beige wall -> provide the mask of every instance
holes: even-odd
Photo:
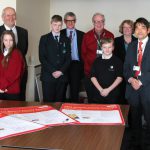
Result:
[[[45,1],[39,0],[17,0],[16,7],[17,14],[18,18],[17,19],[17,25],[21,26],[27,29],[29,34],[29,45],[27,57],[27,60],[29,60],[29,64],[35,65],[33,64],[39,64],[38,53],[38,48],[40,36],[48,32],[49,32],[49,13],[50,1],[48,0],[43,0]]]
[[[50,8],[50,13],[51,15],[55,14],[59,14],[63,16],[67,11],[72,11],[76,13],[77,17],[77,28],[82,30],[86,32],[87,31],[93,27],[92,24],[91,20],[92,16],[95,12],[100,12],[104,14],[106,18],[106,28],[113,32],[117,37],[119,35],[118,28],[123,19],[131,19],[135,20],[137,18],[142,16],[145,17],[150,20],[150,10],[149,12],[150,1],[148,0],[142,0],[144,1],[138,0],[78,0],[74,1],[70,0],[50,0],[51,3]]]
[[[29,38],[29,46],[27,55],[28,67],[28,79],[26,91],[26,97],[27,101],[31,101],[35,100],[35,76],[35,70],[34,66],[38,64],[39,64],[38,52],[38,48],[39,42],[41,35],[45,34],[45,33],[49,32],[49,13],[50,1],[48,0],[17,0],[16,6],[17,16],[18,16],[17,21],[17,25],[21,26],[27,29],[28,30]]]

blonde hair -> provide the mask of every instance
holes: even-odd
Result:
[[[134,31],[134,22],[131,20],[125,20],[120,24],[119,28],[119,32],[123,34],[123,27],[125,23],[129,25],[132,29],[132,34]]]

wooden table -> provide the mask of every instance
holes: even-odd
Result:
[[[51,127],[47,129],[40,131],[23,135],[21,135],[2,140],[0,141],[0,145],[6,145],[21,146],[39,148],[51,148],[55,149],[72,150],[120,150],[122,140],[124,132],[125,126],[119,125],[114,126],[94,125],[68,125],[66,126],[61,126]],[[35,105],[39,105],[43,103],[35,102],[31,102],[9,101],[4,101],[0,100],[0,107],[17,107]],[[128,107],[128,105],[121,106],[122,113],[126,121],[128,112]],[[58,108],[60,107],[60,103],[59,103],[51,105]],[[0,148],[0,150],[12,150],[12,148]],[[15,148],[15,150],[19,150],[21,149]]]

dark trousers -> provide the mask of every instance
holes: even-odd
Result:
[[[3,100],[20,100],[20,94],[12,94],[0,93],[0,99]]]
[[[69,68],[68,73],[69,83],[68,81],[70,88],[70,102],[78,103],[79,101],[79,91],[81,83],[81,80],[83,76],[83,67],[81,63],[82,62],[76,61],[72,61]]]
[[[60,82],[59,78],[58,80],[54,82],[52,81],[50,82],[42,81],[43,99],[43,101],[46,102],[62,102],[64,101],[63,97],[64,99],[63,95],[64,97],[65,83],[66,82]]]
[[[141,89],[137,91],[132,91],[132,93],[130,97],[129,98],[131,121],[131,127],[132,131],[131,138],[131,145],[132,149],[141,149],[143,150],[143,146],[144,146],[144,150],[150,150],[150,107],[149,109],[150,103],[150,97],[148,93],[146,94],[145,95],[142,89]],[[143,134],[142,121],[142,116],[143,114],[145,119],[147,123],[147,125],[146,134]]]
[[[85,76],[84,80],[84,84],[87,95],[88,99],[88,103],[93,103],[94,95],[93,90],[94,86],[92,82],[91,81],[90,77]]]
[[[26,87],[28,75],[28,73],[27,69],[26,69],[23,75],[20,85],[20,101],[25,101],[26,99]]]

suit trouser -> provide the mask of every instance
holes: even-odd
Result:
[[[94,93],[93,92],[94,86],[92,82],[91,81],[90,77],[85,76],[84,80],[84,84],[87,95],[88,99],[88,103],[93,103],[94,97]]]
[[[81,84],[81,80],[83,76],[83,67],[81,63],[82,62],[76,61],[72,61],[69,68],[68,73],[69,82],[70,88],[70,101],[73,102],[78,103],[79,101],[79,91]]]
[[[47,81],[42,81],[43,98],[43,101],[46,102],[62,102],[64,101],[63,97],[64,99],[63,95],[64,96],[65,85],[66,83],[59,80],[59,79],[56,81],[51,81],[45,82]]]
[[[143,94],[145,93],[142,88],[140,90],[136,91],[132,91],[132,94],[130,95],[128,100],[130,105],[131,119],[132,137],[132,142],[133,146],[138,147],[143,145],[143,143],[146,147],[147,145],[150,146],[150,142],[146,142],[149,141],[150,141],[150,94]],[[142,132],[142,116],[143,114],[148,126],[146,134],[145,139],[144,138]]]

